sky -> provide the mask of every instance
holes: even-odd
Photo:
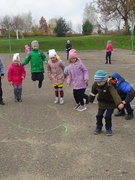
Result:
[[[62,17],[68,22],[70,21],[72,24],[73,28],[76,32],[78,24],[79,25],[82,25],[83,15],[84,10],[86,3],[89,3],[93,0],[34,0],[2,0],[0,4],[0,17],[4,16],[5,15],[17,15],[22,13],[26,13],[30,11],[32,14],[33,19],[38,23],[42,15],[46,20],[48,23],[49,19]]]

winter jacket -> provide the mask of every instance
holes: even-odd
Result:
[[[113,51],[113,47],[112,44],[107,44],[106,47],[106,51],[108,52],[112,52]]]
[[[127,103],[129,103],[134,99],[135,95],[135,91],[128,82],[126,82],[124,78],[119,74],[118,73],[114,73],[110,76],[117,79],[117,84],[115,86],[116,89],[122,100],[123,100]]]
[[[72,45],[69,43],[67,43],[66,46],[66,51],[68,52],[72,49]]]
[[[4,67],[2,62],[0,58],[0,77],[3,76],[4,76]]]
[[[92,104],[94,100],[97,94],[98,94],[97,99],[99,107],[99,108],[104,109],[113,109],[117,107],[121,102],[122,101],[116,90],[113,85],[108,85],[107,80],[105,84],[106,85],[100,86],[99,85],[98,87],[97,82],[94,82],[93,86],[92,84],[92,88],[89,98],[89,100]]]
[[[22,83],[22,79],[23,81],[22,77],[24,77],[25,79],[26,73],[25,68],[21,65],[16,65],[12,64],[8,67],[8,71],[7,76],[9,82],[12,82],[13,85],[21,85]]]
[[[52,83],[57,85],[63,83],[64,83],[65,78],[64,75],[64,64],[62,60],[60,59],[56,59],[58,60],[54,63],[50,60],[52,59],[49,59],[48,64],[47,66],[49,79],[53,82]]]
[[[89,78],[88,71],[84,64],[82,63],[81,59],[77,58],[79,59],[74,63],[70,63],[68,67],[68,75],[67,82],[68,84],[72,84],[74,90],[75,89],[82,89],[86,88],[86,83],[83,81],[87,80],[88,82]]]
[[[27,56],[26,57],[22,63],[22,65],[25,65],[29,63],[30,61],[31,69],[31,73],[35,73],[44,72],[44,63],[42,62],[47,61],[47,59],[45,55],[42,51],[36,49],[32,49],[29,55]]]

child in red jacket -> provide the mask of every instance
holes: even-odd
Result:
[[[108,64],[108,62],[109,60],[109,64],[111,64],[111,57],[113,49],[113,47],[111,43],[111,40],[108,40],[106,47],[106,63],[104,64]]]
[[[22,102],[22,97],[21,99],[22,91],[22,84],[24,77],[25,79],[26,73],[26,72],[24,68],[21,64],[20,62],[20,58],[19,53],[17,53],[13,55],[13,60],[9,67],[8,68],[8,77],[7,77],[10,84],[11,85],[13,85],[15,100],[15,102]]]

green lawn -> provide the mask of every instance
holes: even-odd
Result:
[[[98,36],[94,35],[96,36],[85,36],[67,37],[35,37],[27,38],[21,39],[23,38],[18,39],[18,40],[14,38],[8,39],[0,39],[0,53],[7,53],[12,52],[10,53],[20,52],[24,52],[24,47],[26,44],[30,45],[32,40],[36,40],[38,41],[40,45],[40,49],[44,51],[45,52],[49,50],[50,49],[56,49],[56,51],[65,51],[65,47],[67,39],[69,39],[71,42],[74,48],[78,50],[100,50],[105,49],[106,43],[107,41],[111,39],[113,44],[114,48],[118,48],[132,50],[132,37],[130,36],[107,36],[101,35],[103,36]],[[134,40],[134,46],[135,44],[135,38]]]

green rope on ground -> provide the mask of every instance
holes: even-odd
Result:
[[[59,125],[54,128],[48,129],[43,131],[39,131],[29,128],[28,128],[18,125],[10,120],[5,118],[4,117],[0,115],[0,118],[9,123],[13,125],[19,129],[20,129],[33,132],[38,134],[42,134],[53,131],[61,127],[64,127],[64,132],[67,133],[68,133],[68,131],[67,127],[66,127],[63,125]]]

